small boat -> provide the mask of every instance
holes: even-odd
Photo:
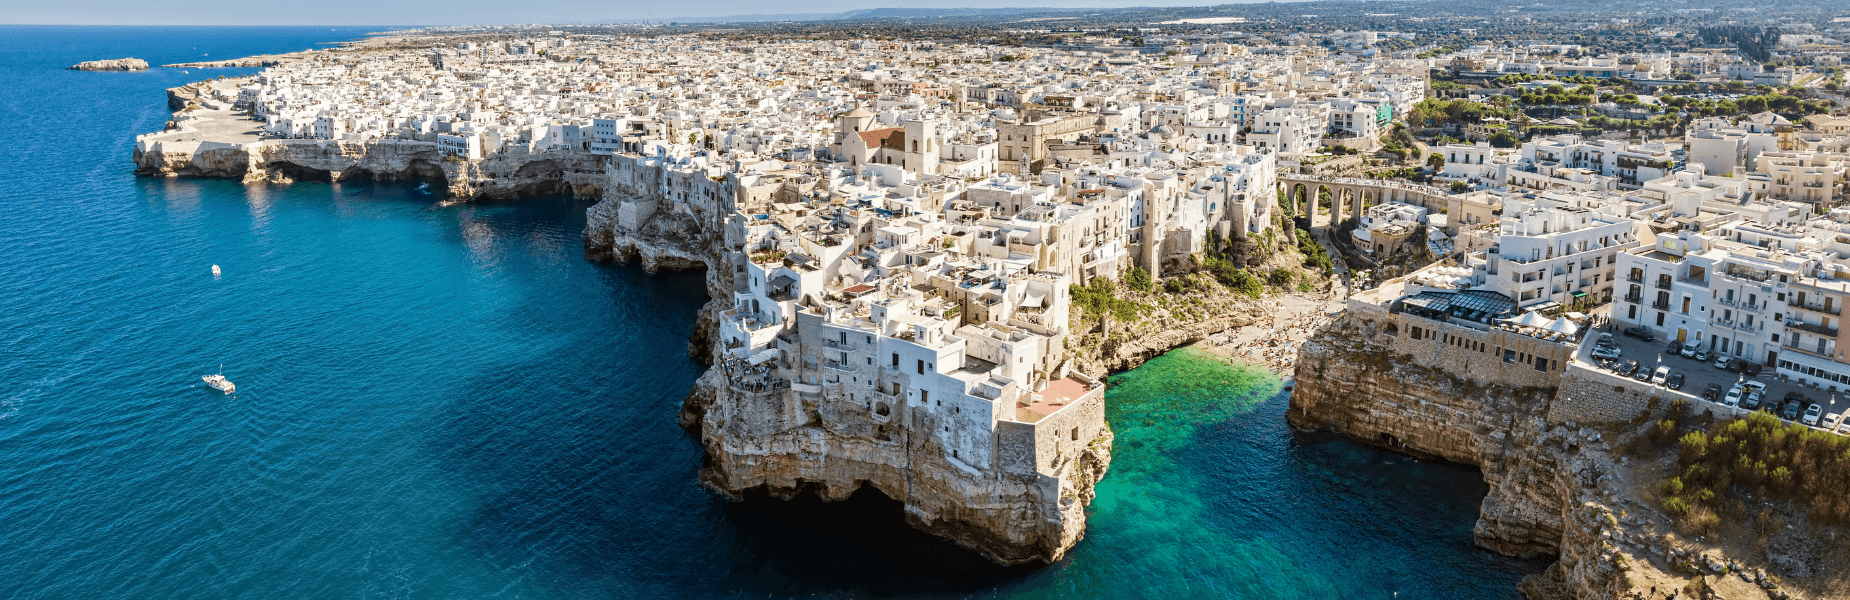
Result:
[[[202,376],[202,379],[207,385],[226,394],[234,394],[236,389],[235,385],[223,376],[221,363],[221,370],[219,374]]]
[[[416,189],[421,193],[426,194],[430,194],[428,182],[424,182],[419,185]]]
[[[211,267],[212,274],[216,277],[221,274],[221,270],[219,266],[215,264]]]

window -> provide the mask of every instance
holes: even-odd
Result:
[[[917,373],[922,375],[925,371],[925,362],[921,359],[917,361]]]
[[[899,358],[896,352],[892,354],[892,367],[897,368],[899,365]]]
[[[920,400],[922,404],[929,403],[929,394],[928,390],[920,390]]]

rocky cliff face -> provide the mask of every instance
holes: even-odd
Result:
[[[1480,546],[1513,556],[1560,555],[1549,585],[1528,588],[1561,591],[1561,597],[1590,598],[1624,597],[1610,593],[1627,585],[1614,579],[1615,570],[1601,567],[1601,553],[1587,549],[1589,524],[1582,511],[1597,511],[1609,501],[1610,452],[1599,431],[1547,419],[1557,389],[1486,384],[1448,371],[1420,366],[1409,356],[1396,355],[1386,344],[1378,343],[1385,325],[1346,314],[1317,334],[1301,351],[1288,419],[1299,430],[1337,430],[1361,441],[1423,457],[1438,458],[1479,467],[1491,489],[1481,507],[1473,541]]]
[[[750,489],[763,489],[775,497],[788,498],[809,489],[825,500],[844,500],[865,485],[903,503],[906,521],[914,527],[955,541],[1004,564],[1057,561],[1084,536],[1085,508],[1109,465],[1111,441],[1109,429],[1063,463],[1060,478],[995,469],[980,472],[946,459],[934,436],[910,433],[935,431],[938,423],[924,411],[906,411],[883,432],[866,412],[842,409],[857,404],[833,397],[795,392],[756,394],[727,387],[716,368],[698,382],[689,404],[701,403],[696,427],[710,462],[700,475],[701,484],[736,499]],[[787,401],[801,405],[796,414],[814,414],[814,420],[798,423],[788,418]]]
[[[446,157],[435,143],[396,139],[358,142],[326,140],[271,140],[236,144],[215,142],[153,142],[138,144],[133,158],[139,175],[226,178],[248,182],[289,183],[298,180],[338,181],[356,179],[418,179],[443,182],[452,198],[508,198],[547,193],[570,193],[593,197],[601,195],[601,157],[582,152],[544,151],[529,154],[522,149],[501,152],[481,161],[463,161]]]
[[[1667,598],[1689,586],[1691,574],[1709,581],[1707,597],[1738,598],[1785,597],[1776,585],[1718,557],[1711,569],[1694,557],[1704,552],[1676,540],[1667,519],[1639,497],[1639,476],[1615,447],[1649,427],[1647,416],[1664,411],[1650,386],[1621,384],[1576,368],[1560,369],[1552,387],[1499,384],[1509,378],[1478,367],[1447,369],[1430,367],[1434,360],[1397,352],[1408,348],[1406,327],[1390,331],[1382,313],[1364,316],[1349,312],[1318,332],[1301,350],[1288,418],[1296,429],[1340,431],[1360,441],[1423,457],[1437,458],[1480,467],[1490,490],[1480,508],[1473,542],[1508,556],[1556,556],[1548,570],[1525,579],[1519,589],[1530,599]],[[1441,346],[1428,330],[1427,344]],[[1716,577],[1732,571],[1738,578]]]
[[[977,470],[951,461],[934,436],[918,432],[936,432],[941,425],[930,411],[894,405],[891,415],[877,415],[846,397],[841,387],[799,386],[766,391],[733,387],[718,364],[696,381],[680,412],[681,423],[700,439],[707,456],[700,484],[731,498],[743,498],[748,491],[762,490],[782,499],[810,490],[825,500],[842,500],[866,486],[904,504],[906,521],[919,529],[949,538],[1005,564],[1058,560],[1084,535],[1085,507],[1109,464],[1111,439],[1109,429],[1061,457],[1055,478],[1031,468]],[[647,270],[705,268],[711,301],[702,309],[689,351],[696,359],[711,363],[717,354],[714,333],[722,312],[731,308],[733,278],[741,267],[743,232],[727,222],[734,184],[696,164],[670,163],[651,158],[617,157],[609,165],[603,201],[588,209],[585,245],[588,259],[639,263]]]

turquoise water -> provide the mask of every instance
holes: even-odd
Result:
[[[161,89],[200,78],[196,72],[80,73],[60,70],[81,60],[135,56],[157,63],[294,50],[363,33],[323,28],[0,28],[0,73],[7,81],[0,158],[0,375],[0,598],[495,598],[1032,597],[1451,598],[1513,597],[1514,581],[1543,565],[1494,557],[1468,543],[1482,482],[1473,470],[1417,461],[1284,427],[1278,377],[1181,351],[1113,379],[1109,415],[1119,434],[1111,474],[1100,487],[1089,538],[1058,566],[1006,569],[901,525],[894,504],[871,493],[829,506],[814,500],[725,502],[695,485],[699,448],[675,426],[674,413],[699,368],[685,358],[685,341],[704,291],[698,274],[648,276],[632,269],[581,260],[582,201],[550,197],[445,208],[407,184],[240,185],[234,182],[134,178],[128,159],[134,134],[158,129],[168,117]],[[240,392],[229,399],[198,385],[221,364]]]

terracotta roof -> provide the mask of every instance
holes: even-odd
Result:
[[[904,128],[888,128],[857,132],[866,146],[871,148],[880,147],[889,147],[903,150],[905,141]]]

